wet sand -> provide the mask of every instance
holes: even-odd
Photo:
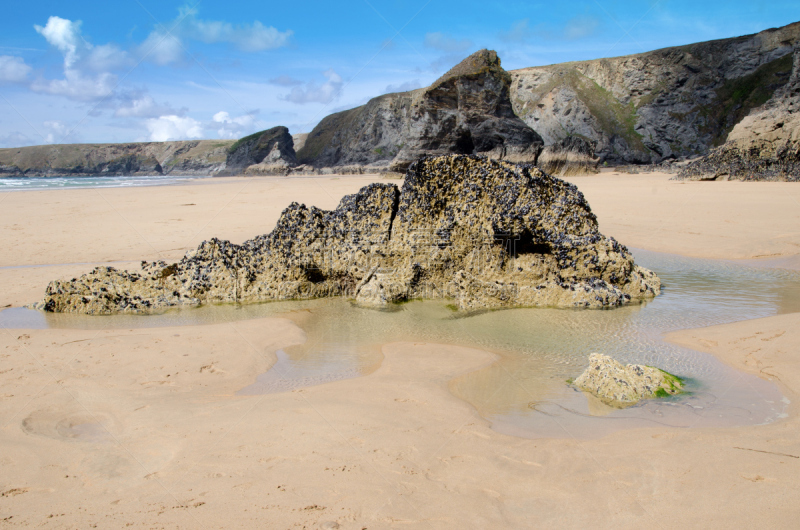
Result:
[[[400,342],[384,345],[382,365],[368,376],[285,392],[248,396],[235,395],[276,362],[275,351],[306,340],[303,331],[287,319],[273,318],[201,326],[123,330],[0,330],[0,521],[9,526],[223,528],[279,527],[316,528],[415,528],[569,526],[616,527],[686,525],[709,527],[792,526],[800,513],[800,426],[796,407],[800,386],[800,313],[670,334],[668,340],[715,355],[733,367],[776,382],[790,402],[788,418],[765,426],[718,429],[647,428],[623,431],[595,440],[574,440],[566,428],[559,439],[528,440],[496,433],[472,407],[448,392],[449,381],[494,363],[496,356],[480,350],[437,344]],[[18,192],[1,195],[0,221],[3,252],[1,267],[175,258],[204,239],[217,236],[239,242],[270,230],[282,209],[293,200],[328,208],[378,176],[341,177],[337,179],[220,179],[182,186],[131,189]],[[631,246],[695,256],[733,259],[796,255],[800,247],[798,187],[768,183],[674,183],[663,175],[610,175],[571,178],[587,196],[604,232]],[[49,279],[81,273],[92,266],[64,265],[49,267],[0,268],[0,307],[37,300]]]

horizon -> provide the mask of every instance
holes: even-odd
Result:
[[[155,7],[136,1],[110,10],[93,1],[73,2],[68,7],[54,2],[10,6],[0,44],[0,147],[22,147],[27,145],[235,139],[282,124],[293,134],[309,132],[325,116],[361,105],[379,95],[425,87],[468,55],[484,48],[496,50],[507,70],[644,53],[658,49],[747,35],[797,22],[794,2],[714,2],[609,0],[582,2],[544,10],[539,2],[456,4],[431,0],[380,2],[362,1],[345,8],[322,3],[310,3],[300,18],[294,8],[242,2],[221,6],[173,2]]]

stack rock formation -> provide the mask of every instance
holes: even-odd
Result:
[[[800,44],[794,50],[792,74],[788,82],[780,88],[768,103],[752,112],[734,127],[723,145],[714,149],[706,156],[689,164],[679,174],[677,178],[699,180],[775,180],[800,181]]]
[[[366,105],[331,115],[323,119],[306,138],[304,146],[297,153],[299,162],[319,167],[358,165],[391,166],[393,170],[404,171],[412,161],[423,155],[458,154],[477,154],[519,162],[535,163],[543,145],[540,136],[515,115],[510,98],[511,77],[502,67],[496,52],[483,49],[462,61],[429,87],[408,92],[389,94],[370,100]]]
[[[599,233],[596,218],[578,188],[532,167],[478,157],[452,155],[422,158],[410,167],[401,190],[392,184],[372,184],[344,198],[333,212],[294,203],[284,210],[274,231],[239,245],[215,239],[204,242],[177,263],[143,262],[141,273],[102,267],[71,281],[51,281],[38,307],[47,311],[104,314],[119,312],[148,312],[173,307],[218,302],[245,302],[347,295],[363,305],[381,307],[393,302],[417,298],[447,298],[464,310],[520,306],[608,307],[652,297],[660,293],[660,281],[655,274],[634,264],[633,256],[618,242]]]
[[[243,172],[247,174],[284,174],[292,167],[296,165],[296,159],[293,140],[287,127],[279,126],[268,130],[262,131],[240,139],[228,149],[225,172],[229,174],[237,174]]]

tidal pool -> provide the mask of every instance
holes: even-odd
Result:
[[[390,311],[365,310],[339,298],[246,305],[221,305],[171,311],[157,315],[122,315],[91,317],[78,315],[48,314],[17,308],[0,312],[0,328],[125,328],[207,324],[274,316],[289,317],[306,332],[307,342],[278,351],[278,362],[252,385],[239,391],[242,395],[278,392],[369,374],[381,364],[380,345],[397,341],[410,341],[453,344],[488,350],[499,355],[499,361],[486,368],[457,377],[448,384],[453,394],[469,403],[500,432],[523,437],[598,437],[623,428],[647,426],[705,427],[764,424],[784,416],[788,402],[772,382],[734,370],[709,355],[664,342],[663,334],[676,330],[707,326],[800,311],[800,271],[753,268],[725,261],[693,259],[635,249],[636,262],[657,272],[664,282],[663,295],[640,305],[605,310],[529,308],[486,312],[466,315],[452,312],[443,301],[416,301],[396,306]],[[607,354],[622,362],[652,365],[689,379],[688,394],[666,399],[646,401],[624,410],[611,409],[564,384],[582,372],[592,351]]]

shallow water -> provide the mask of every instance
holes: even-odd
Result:
[[[381,364],[380,344],[398,341],[423,341],[481,348],[500,354],[500,362],[450,381],[451,392],[472,404],[500,432],[526,437],[555,436],[596,437],[624,428],[663,424],[683,427],[749,425],[773,421],[784,414],[787,403],[773,383],[730,369],[712,356],[663,342],[662,335],[672,331],[800,311],[800,271],[749,268],[724,261],[702,260],[636,250],[637,263],[657,271],[664,283],[664,294],[644,304],[608,310],[518,309],[462,315],[450,311],[442,301],[410,302],[385,312],[359,308],[342,299],[279,302],[244,306],[226,305],[171,311],[157,316],[121,315],[98,317],[41,313],[24,309],[0,311],[0,327],[31,328],[124,328],[205,324],[271,316],[286,316],[306,331],[308,342],[278,351],[278,364],[239,394],[280,392],[370,373]],[[689,379],[689,395],[646,402],[624,410],[610,409],[565,385],[565,380],[583,372],[590,352],[606,353],[620,361],[653,365]]]
[[[85,177],[69,176],[47,177],[6,177],[0,178],[0,192],[11,191],[21,191],[57,189],[111,188],[171,185],[204,177],[192,176],[168,176],[157,175],[153,176],[93,176]]]

